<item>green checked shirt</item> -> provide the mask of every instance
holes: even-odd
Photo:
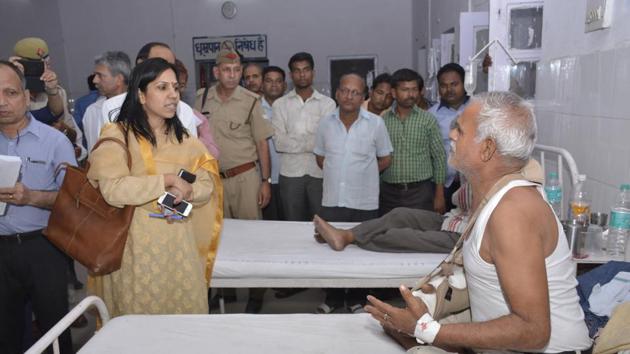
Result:
[[[409,183],[422,181],[430,179],[437,184],[443,184],[446,176],[446,156],[439,127],[435,118],[429,113],[414,106],[408,117],[402,121],[394,108],[385,113],[383,117],[394,149],[391,164],[382,174],[382,181],[389,183]]]

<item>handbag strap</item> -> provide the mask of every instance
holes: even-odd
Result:
[[[105,137],[100,139],[99,139],[92,149],[92,151],[96,150],[101,144],[107,141],[111,141],[116,143],[121,146],[124,150],[126,154],[127,160],[127,165],[130,170],[131,170],[131,155],[127,145],[119,139],[118,138],[110,137]]]
[[[93,151],[100,146],[103,142],[107,141],[111,141],[116,143],[120,145],[125,150],[127,159],[127,164],[129,169],[131,170],[131,161],[132,161],[130,152],[128,148],[128,140],[126,131],[123,129],[119,123],[116,123],[119,128],[123,133],[125,138],[124,144],[120,139],[109,137],[100,138],[97,142],[92,148],[91,151]],[[56,176],[60,173],[62,169],[70,167],[75,167],[68,162],[63,162],[56,166],[54,176]],[[86,160],[85,169],[89,169],[90,164]]]

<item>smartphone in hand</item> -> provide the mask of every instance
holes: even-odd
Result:
[[[187,182],[191,184],[193,184],[194,183],[196,179],[196,175],[187,171],[184,169],[180,169],[178,176],[185,180]]]
[[[182,216],[187,217],[192,209],[192,204],[191,204],[183,200],[175,206],[174,202],[176,198],[173,194],[166,192],[158,198],[158,203],[168,209],[173,211]]]

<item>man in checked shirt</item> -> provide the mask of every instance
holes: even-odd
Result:
[[[433,116],[417,107],[415,103],[421,90],[418,83],[419,76],[415,71],[408,69],[401,69],[392,74],[392,92],[395,102],[391,110],[387,112],[383,116],[394,150],[391,165],[382,173],[382,183],[380,189],[380,197],[379,214],[383,215],[397,207],[405,207],[419,209],[432,210],[441,214],[445,212],[445,201],[443,189],[446,173],[446,157],[438,124]]]

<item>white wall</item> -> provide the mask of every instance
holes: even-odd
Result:
[[[613,202],[620,184],[630,182],[630,110],[627,104],[630,94],[630,1],[616,0],[612,28],[584,34],[584,19],[586,0],[546,0],[544,4],[543,25],[542,59],[538,66],[536,108],[539,127],[539,143],[564,147],[572,153],[580,171],[588,176],[587,189],[593,194],[593,210],[608,212]]]
[[[45,39],[49,47],[51,61],[53,68],[62,80],[67,77],[66,64],[64,46],[57,0],[48,0],[44,1],[32,0],[1,0],[0,13],[2,17],[0,21],[0,58],[5,60],[9,57],[13,55],[13,49],[16,42],[25,37],[40,37]]]
[[[427,44],[429,42],[428,38],[429,34],[428,32],[429,6],[429,0],[423,0],[419,1],[417,0],[412,2],[412,11],[413,15],[412,24],[413,48],[413,68],[419,72],[426,79],[426,68],[418,68],[418,50],[424,48],[428,48],[431,46]]]
[[[234,0],[238,7],[238,13],[233,20],[224,19],[219,11],[223,0],[122,0],[96,1],[59,0],[63,36],[67,55],[69,89],[75,96],[84,92],[84,78],[92,71],[92,58],[106,50],[123,50],[133,58],[144,43],[151,41],[162,41],[169,44],[192,73],[193,69],[192,36],[214,36],[267,33],[269,59],[271,64],[285,68],[291,55],[299,51],[310,51],[314,56],[316,67],[316,82],[327,82],[329,73],[327,60],[328,56],[377,54],[379,71],[386,67],[391,71],[399,68],[412,66],[412,0],[395,0],[384,3],[380,0],[317,0]],[[189,83],[191,89],[195,83]]]
[[[441,34],[452,28],[455,30],[455,54],[459,57],[459,17],[461,12],[468,12],[470,7],[470,12],[487,12],[489,9],[489,0],[414,0],[412,4],[413,20],[412,30],[413,36],[413,58],[414,68],[420,72],[422,76],[426,78],[426,68],[418,68],[418,50],[422,48],[431,48],[431,39],[440,38]]]

